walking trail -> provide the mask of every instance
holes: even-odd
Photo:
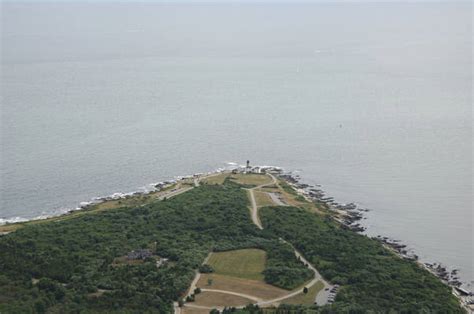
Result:
[[[325,281],[317,270],[309,261],[304,258],[302,254],[295,249],[292,244],[280,238],[279,239],[292,246],[294,250],[295,256],[300,259],[303,263],[307,265],[310,270],[314,272],[314,279],[304,286],[308,289],[314,285],[320,280],[324,285],[323,289],[319,292],[316,298],[315,303],[319,305],[323,305],[328,303],[329,291],[332,287],[327,281]],[[253,223],[260,229],[263,229],[258,213],[258,207],[255,199],[254,190],[262,188],[271,185],[278,184],[276,179],[272,174],[267,174],[272,178],[272,182],[263,184],[259,186],[252,188],[248,189],[250,197],[251,203],[251,215]],[[262,301],[257,303],[257,305],[267,305],[275,303],[297,295],[303,292],[304,287],[288,294],[275,299]]]
[[[324,285],[323,289],[317,294],[315,303],[319,305],[323,305],[328,303],[329,291],[332,287],[327,281],[325,281],[315,267],[307,260],[302,255],[302,254],[295,249],[292,244],[280,238],[280,240],[292,246],[296,257],[300,259],[314,274],[314,278],[302,288],[293,291],[283,296],[268,300],[263,300],[257,297],[236,292],[217,289],[201,289],[201,291],[214,292],[235,295],[249,299],[255,302],[254,304],[261,306],[274,304],[302,293],[305,286],[308,290],[320,280]],[[251,217],[252,221],[259,229],[263,229],[258,213],[258,208],[254,194],[254,190],[277,184],[277,180],[272,174],[267,174],[271,177],[272,181],[252,188],[247,189],[249,195],[251,206]],[[185,303],[184,307],[200,309],[223,309],[223,307],[212,307],[202,306],[190,303]],[[196,270],[196,275],[188,291],[188,295],[192,294],[200,277],[200,273]],[[174,305],[175,310],[175,314],[181,314],[181,309],[176,302]],[[206,263],[210,256],[209,254],[203,263]],[[235,308],[242,308],[246,305],[238,306]]]

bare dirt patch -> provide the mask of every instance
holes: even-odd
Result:
[[[187,307],[182,307],[181,310],[181,314],[209,314],[210,310],[206,309],[202,309]]]
[[[269,285],[262,281],[245,279],[216,274],[202,274],[197,284],[197,286],[203,289],[207,289],[231,291],[249,295],[266,300],[276,298],[288,294],[288,291]],[[213,281],[210,286],[208,283],[209,279]]]
[[[236,306],[249,304],[254,302],[252,300],[238,296],[224,293],[216,292],[202,292],[196,296],[196,300],[193,304],[201,306],[207,306],[211,307],[216,306]]]

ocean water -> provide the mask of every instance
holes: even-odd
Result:
[[[379,234],[402,240],[425,261],[438,262],[460,270],[461,278],[468,283],[473,281],[472,150],[472,41],[470,3],[430,3],[206,4],[3,2],[1,6],[1,107],[0,218],[5,221],[60,213],[94,197],[137,190],[151,183],[181,175],[212,170],[231,162],[278,165],[288,170],[297,170],[305,182],[322,184],[327,193],[342,202],[355,202],[370,210],[364,223],[370,236]]]

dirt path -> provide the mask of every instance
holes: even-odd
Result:
[[[272,175],[268,175],[272,178],[272,182],[263,184],[252,188],[248,189],[249,196],[251,203],[251,217],[253,222],[259,229],[263,229],[263,227],[261,224],[258,213],[258,207],[255,199],[254,190],[262,188],[267,186],[276,184],[277,183],[276,178]]]
[[[177,302],[173,302],[174,314],[181,314],[181,307],[179,307],[179,303]]]
[[[319,281],[320,281],[324,284],[324,288],[318,294],[315,301],[319,305],[323,305],[327,303],[328,299],[329,293],[325,293],[333,287],[326,281],[322,277],[315,267],[307,260],[306,260],[302,254],[295,249],[291,243],[289,243],[283,239],[281,240],[289,244],[293,247],[295,255],[298,258],[314,273],[314,277],[305,287],[309,289]],[[251,215],[253,223],[260,229],[263,229],[258,213],[258,209],[255,198],[254,194],[254,190],[270,185],[277,184],[277,180],[272,174],[267,174],[272,178],[272,182],[268,183],[249,189],[248,188],[251,204]],[[270,300],[261,301],[256,304],[258,305],[267,305],[275,303],[286,299],[294,296],[303,292],[304,287],[283,296]]]
[[[182,188],[172,191],[171,191],[168,193],[159,197],[159,200],[162,200],[166,198],[170,198],[186,192],[194,188],[192,187],[185,187],[187,188]]]
[[[216,289],[204,289],[204,288],[200,290],[203,292],[212,292],[223,293],[237,296],[249,299],[256,302],[260,302],[263,301],[262,299],[257,297],[241,293],[231,291]]]
[[[253,222],[259,229],[263,229],[263,227],[261,224],[258,214],[258,206],[257,208],[254,192],[253,188],[248,190],[250,200],[251,202],[251,217]]]
[[[183,306],[189,308],[204,309],[209,310],[216,309],[221,310],[224,308],[222,307],[215,306],[215,307],[204,306],[196,305],[191,303],[187,303]],[[175,314],[178,314],[176,311],[176,308],[175,310]],[[181,312],[181,309],[178,310],[180,311],[179,314]]]
[[[220,174],[221,173],[217,173],[213,174],[200,177],[197,177],[193,178],[193,186],[186,187],[184,188],[180,188],[173,191],[173,190],[166,194],[161,196],[157,199],[162,200],[165,198],[169,198],[186,192],[194,188],[195,187],[199,187],[200,185],[200,181],[203,179],[209,178]]]
[[[297,295],[303,293],[304,287],[308,288],[308,289],[320,281],[324,284],[324,288],[317,294],[315,302],[319,305],[323,305],[328,303],[329,289],[333,288],[329,283],[325,281],[315,267],[307,260],[304,257],[301,253],[294,248],[292,244],[283,239],[279,239],[293,247],[295,256],[301,260],[314,274],[314,278],[302,288],[291,292],[283,296],[269,300],[263,300],[257,297],[231,291],[212,289],[201,289],[201,291],[224,293],[246,298],[254,301],[256,305],[262,306],[263,305],[272,305]],[[272,182],[263,184],[249,189],[247,189],[249,195],[251,206],[251,217],[252,221],[259,229],[263,229],[258,213],[258,207],[255,199],[254,190],[262,188],[271,185],[277,184],[277,180],[272,174],[267,174],[272,178]],[[200,278],[200,273],[196,270],[196,275],[188,291],[187,296],[193,293]],[[201,306],[186,302],[185,307],[200,309],[214,309],[212,308],[222,309],[222,307],[213,307]],[[181,310],[175,302],[175,314],[180,314]],[[207,262],[212,253],[210,253],[203,262],[203,264]],[[246,306],[244,305],[235,308],[242,308]]]
[[[201,274],[198,269],[195,272],[195,277],[192,282],[185,297],[189,296],[194,293],[195,288],[196,289],[198,281],[199,281]],[[206,264],[208,261],[212,253],[212,252],[208,254],[208,255],[204,260],[202,264]]]

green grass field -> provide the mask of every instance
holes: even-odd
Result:
[[[282,301],[282,303],[287,304],[299,304],[310,305],[314,304],[315,299],[317,295],[324,287],[324,286],[323,282],[319,281],[318,282],[308,289],[308,293],[305,294],[303,293],[300,294]]]
[[[274,206],[276,205],[268,194],[269,193],[258,191],[254,191],[254,193],[256,201],[258,207],[269,206]]]
[[[231,177],[233,181],[237,182],[241,184],[252,186],[257,186],[265,184],[269,184],[273,181],[272,180],[268,175],[262,174],[233,174]]]
[[[210,185],[217,184],[223,184],[226,178],[230,176],[230,174],[228,173],[221,173],[221,174],[210,176],[206,178],[202,179],[202,182],[206,184],[212,184]]]
[[[216,274],[218,274],[240,278],[264,281],[263,280],[264,277],[262,273],[265,268],[266,258],[266,252],[258,249],[243,249],[231,251],[212,253],[209,259],[208,264],[214,268]]]

